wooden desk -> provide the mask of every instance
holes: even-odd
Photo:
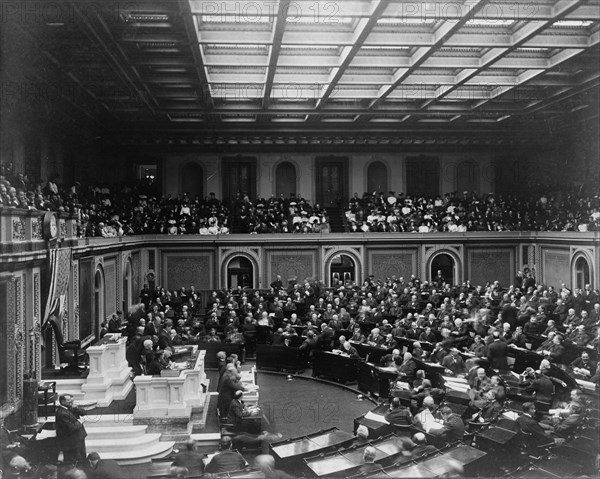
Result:
[[[314,350],[312,374],[313,377],[323,376],[333,380],[338,381],[343,383],[355,381],[357,378],[357,371],[358,359],[343,355],[330,352],[326,352]]]
[[[366,391],[380,398],[390,398],[390,381],[394,380],[398,377],[398,373],[396,371],[392,372],[384,368],[379,367],[372,363],[360,362],[358,365],[358,386],[360,390]]]
[[[305,459],[307,467],[317,476],[320,477],[332,475],[345,475],[344,472],[357,467],[361,464],[353,462],[339,453],[335,453],[333,456],[322,458],[317,458]]]
[[[280,443],[274,443],[270,445],[271,451],[274,457],[281,460],[294,461],[312,454],[321,453],[329,449],[337,448],[353,442],[354,436],[347,432],[334,428],[312,435],[307,436]]]
[[[421,464],[416,464],[389,471],[385,471],[386,476],[393,478],[433,478],[440,475],[428,469]]]
[[[381,358],[387,354],[391,354],[394,349],[388,349],[350,341],[353,346],[357,349],[357,351],[361,358],[363,358],[369,362],[376,364],[380,363]]]
[[[297,372],[306,369],[307,365],[306,361],[306,357],[303,351],[298,348],[287,347],[283,346],[274,346],[261,344],[257,344],[256,351],[256,366],[258,370],[263,368],[279,370],[286,370],[292,372]]]

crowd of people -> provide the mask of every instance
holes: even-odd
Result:
[[[346,207],[346,232],[412,232],[427,233],[431,232],[504,231],[600,231],[600,196],[597,191],[589,195],[576,190],[570,191],[564,187],[554,192],[547,189],[531,189],[522,195],[479,195],[474,192],[448,193],[442,196],[430,197],[415,197],[403,194],[365,193],[361,198],[356,192]]]
[[[400,382],[410,385],[411,407],[401,406],[398,400],[392,400],[386,419],[393,426],[414,427],[450,441],[463,438],[466,422],[443,403],[444,391],[434,388],[414,359],[440,364],[448,376],[464,377],[469,384],[469,422],[487,424],[497,418],[508,393],[499,374],[490,376],[477,359],[486,359],[491,367],[500,373],[509,371],[509,348],[531,349],[538,352],[541,359],[538,371],[527,369],[518,377],[524,399],[529,399],[519,420],[522,427],[551,441],[565,440],[579,426],[583,407],[577,390],[558,412],[541,420],[535,408],[539,401],[553,402],[554,383],[562,383],[551,375],[552,366],[567,369],[577,377],[599,384],[600,376],[595,359],[600,351],[600,293],[587,285],[583,290],[537,284],[532,272],[517,275],[513,284],[503,287],[497,282],[474,286],[467,282],[453,286],[445,282],[440,273],[432,282],[421,281],[414,275],[409,278],[395,277],[378,280],[371,276],[361,284],[346,282],[327,289],[319,281],[284,281],[278,276],[267,290],[212,291],[204,300],[193,288],[170,292],[160,288],[142,290],[140,303],[127,323],[120,318],[115,324],[128,329],[131,341],[128,354],[146,341],[146,354],[153,354],[174,344],[225,342],[247,345],[256,340],[260,329],[268,331],[260,340],[277,347],[296,347],[305,352],[310,361],[312,351],[321,350],[358,358],[357,346],[363,344],[386,350],[379,365],[396,370]],[[241,358],[219,352],[220,370],[218,409],[236,427],[249,412],[242,403],[238,371]],[[400,339],[409,340],[411,352],[401,353]],[[241,431],[243,440],[258,442],[264,440]],[[568,347],[575,351],[575,357],[567,354]]]
[[[79,236],[89,237],[111,237],[127,235],[154,234],[181,235],[185,234],[220,235],[233,232],[255,234],[282,233],[327,233],[331,231],[327,210],[297,195],[250,199],[249,195],[239,193],[232,199],[218,200],[213,192],[203,199],[185,193],[176,196],[159,194],[156,181],[150,178],[131,184],[109,185],[86,185],[76,182],[71,186],[61,185],[54,176],[45,183],[32,181],[23,173],[15,173],[3,164],[0,173],[0,208],[62,211],[77,216]],[[400,193],[366,193],[361,197],[356,193],[348,202],[344,219],[346,232],[409,232],[526,231],[571,231],[580,232],[600,230],[600,196],[598,191],[590,192],[563,188],[559,190],[538,188],[531,188],[519,195],[504,196],[492,194],[479,195],[474,192],[450,193],[434,197],[414,197]]]
[[[370,276],[361,286],[348,281],[327,289],[318,281],[290,281],[285,285],[279,276],[271,284],[269,290],[214,291],[205,299],[192,288],[169,292],[163,288],[143,288],[141,296],[142,302],[130,313],[127,321],[119,314],[103,327],[106,332],[118,332],[125,326],[130,340],[131,365],[139,375],[145,343],[148,350],[164,350],[167,346],[213,342],[224,342],[250,346],[258,341],[279,345],[297,346],[309,352],[316,349],[343,351],[356,342],[393,349],[398,347],[396,338],[431,344],[431,348],[414,347],[413,355],[443,364],[445,359],[454,366],[446,368],[455,373],[464,368],[452,350],[468,351],[479,357],[487,357],[495,368],[506,369],[506,346],[527,347],[532,345],[550,362],[564,366],[573,351],[597,351],[599,347],[598,330],[600,326],[600,294],[588,285],[572,290],[563,285],[559,289],[536,283],[532,272],[517,274],[513,284],[502,288],[497,282],[474,286],[469,281],[453,286],[445,282],[440,271],[431,283],[414,277],[394,277],[379,281]],[[496,354],[498,340],[505,346]],[[588,376],[596,379],[594,367]]]
[[[327,211],[318,204],[312,204],[303,198],[292,194],[287,198],[282,194],[278,198],[273,195],[267,200],[259,196],[253,201],[247,196],[238,194],[232,201],[232,209],[233,215],[232,220],[236,225],[236,232],[253,234],[272,233],[330,233]]]

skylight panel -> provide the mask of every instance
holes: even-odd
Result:
[[[327,15],[316,15],[298,16],[289,16],[286,18],[286,22],[291,24],[295,23],[302,24],[344,24],[348,25],[353,23],[353,17],[343,17]]]
[[[283,49],[291,49],[314,50],[336,50],[340,47],[331,45],[318,45],[308,44],[304,45],[294,44],[287,44],[280,47]]]
[[[561,20],[553,23],[552,27],[581,27],[583,28],[591,26],[594,22],[592,21],[587,21],[565,20]]]
[[[507,27],[511,26],[516,22],[513,20],[501,19],[490,17],[491,18],[472,19],[467,21],[465,25],[472,26],[482,26],[503,27]]]
[[[205,23],[269,23],[271,20],[271,16],[258,13],[257,14],[240,12],[232,15],[221,14],[211,15],[202,15],[201,21]]]
[[[431,18],[392,17],[386,17],[378,19],[377,23],[381,25],[430,25],[436,22],[436,20]]]
[[[369,45],[364,45],[363,44],[362,49],[367,50],[408,50],[411,48],[407,46],[393,46],[387,45],[383,46]]]

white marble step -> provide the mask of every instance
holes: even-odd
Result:
[[[149,445],[145,448],[131,451],[125,446],[122,447],[121,451],[115,452],[98,452],[103,459],[114,459],[121,465],[129,465],[150,463],[153,458],[162,458],[171,454],[175,443],[171,441],[158,442]],[[91,451],[87,445],[86,447],[88,452]]]
[[[143,438],[146,434],[147,425],[117,425],[113,426],[109,425],[89,427],[86,423],[86,430],[88,434],[88,440],[98,440],[109,439],[113,441],[119,441],[126,439],[134,439]]]
[[[93,413],[83,417],[83,421],[86,429],[97,427],[108,427],[129,426],[133,426],[133,414],[109,414],[95,415]]]
[[[144,450],[156,443],[159,442],[161,434],[159,433],[154,433],[142,434],[135,438],[135,440],[128,439],[124,440],[117,436],[110,438],[97,438],[93,432],[86,437],[86,449],[89,451],[95,451],[99,453],[102,458],[105,453],[119,453],[123,452],[132,453],[135,451]]]
[[[82,417],[82,419],[87,431],[88,430],[93,427],[129,426],[133,425],[133,414],[110,414],[94,415],[93,413]],[[55,416],[49,416],[46,422],[55,422]]]
[[[116,460],[123,465],[140,464],[150,462],[152,458],[161,458],[170,454],[174,445],[174,441],[160,441],[161,433],[146,433],[147,425],[133,425],[133,416],[129,414],[125,415],[106,414],[95,416],[84,416],[84,423],[88,434],[86,438],[86,448],[88,452],[98,452],[102,458]],[[54,422],[55,417],[49,417],[48,422]]]
[[[195,434],[191,434],[190,437],[192,439],[196,442],[198,446],[218,446],[220,442],[221,437],[221,433],[199,433]]]
[[[68,394],[72,395],[75,402],[79,402],[84,401],[85,395],[82,391],[82,387],[85,382],[85,379],[78,379],[60,379],[56,380],[56,391],[59,395],[62,394]]]

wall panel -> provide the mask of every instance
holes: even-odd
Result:
[[[184,286],[187,290],[192,285],[200,290],[213,288],[213,271],[214,269],[212,253],[206,252],[190,252],[188,253],[163,253],[164,286],[169,289],[179,289]]]
[[[105,317],[107,318],[116,313],[117,307],[117,288],[118,288],[116,259],[114,258],[104,260],[105,289]]]
[[[408,280],[412,274],[416,274],[417,268],[418,250],[404,249],[406,250],[390,249],[378,249],[367,251],[368,265],[365,272],[365,276],[373,275],[377,278],[385,278],[393,276],[399,277],[403,277]]]
[[[557,249],[542,249],[543,273],[543,282],[548,285],[552,285],[559,289],[561,283],[564,283],[568,285],[571,283],[570,260],[570,253],[568,249],[563,250]]]
[[[303,251],[299,250],[291,251],[275,251],[267,251],[267,264],[268,268],[267,285],[278,275],[280,274],[285,285],[288,279],[296,278],[300,282],[309,278],[315,278],[317,269],[316,266],[317,252],[309,250]]]
[[[502,287],[506,287],[511,284],[516,273],[515,268],[515,253],[514,248],[509,249],[489,248],[468,249],[468,257],[467,264],[468,278],[472,284],[478,285],[479,284],[483,285],[487,282],[499,281]]]

